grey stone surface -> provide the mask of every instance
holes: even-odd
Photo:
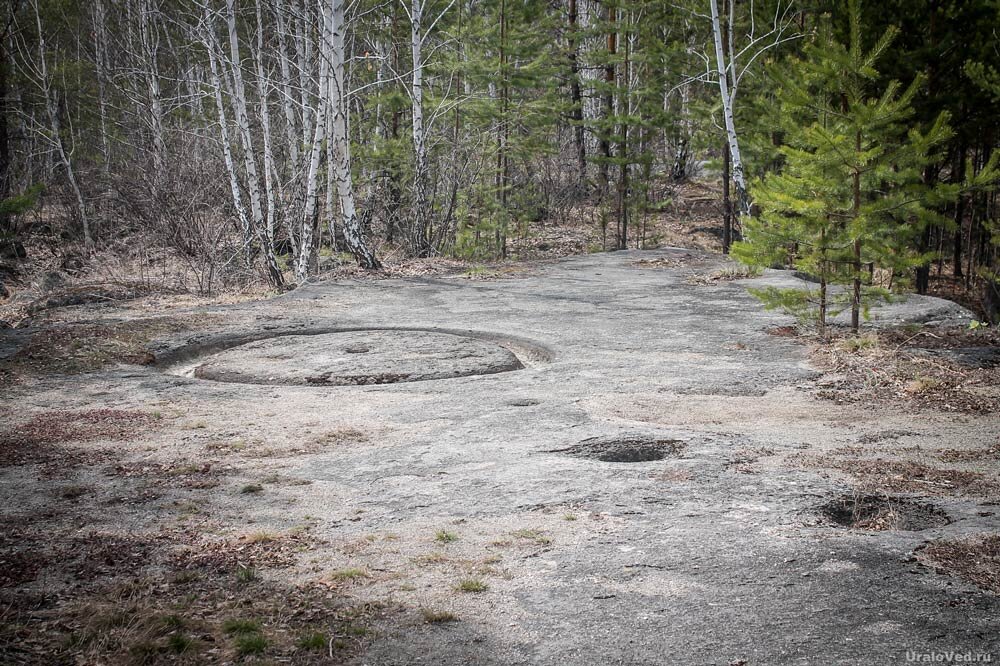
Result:
[[[194,371],[195,377],[226,382],[277,385],[362,385],[422,381],[512,371],[524,367],[513,353],[491,342],[440,332],[398,330],[367,330],[308,335],[288,335],[249,342],[207,357]]]
[[[802,455],[827,455],[862,442],[886,456],[892,446],[929,453],[945,447],[991,447],[1000,428],[1000,417],[891,410],[819,400],[811,392],[822,373],[808,363],[807,346],[766,332],[792,319],[763,309],[738,282],[690,285],[691,275],[726,265],[713,256],[696,269],[642,267],[638,258],[680,257],[683,251],[603,253],[545,264],[524,277],[491,282],[431,278],[313,284],[267,302],[215,308],[231,322],[219,332],[180,335],[151,345],[160,367],[122,368],[68,389],[63,384],[40,396],[48,408],[72,408],[96,397],[118,407],[163,404],[230,437],[263,447],[294,446],[329,429],[352,427],[370,434],[367,442],[284,459],[262,457],[274,472],[311,483],[272,489],[251,499],[227,492],[238,520],[253,518],[253,530],[287,531],[312,516],[313,533],[331,546],[316,570],[364,566],[376,572],[372,582],[349,590],[357,601],[391,599],[393,611],[357,664],[717,665],[899,664],[908,651],[989,653],[1000,660],[1000,598],[913,563],[913,552],[930,539],[998,531],[995,498],[956,497],[911,498],[944,510],[952,522],[923,530],[870,532],[829,525],[819,507],[854,490],[846,476],[797,462]],[[458,333],[505,345],[525,367],[516,372],[368,386],[276,386],[214,382],[181,375],[223,349],[269,336],[398,327]],[[663,459],[625,464],[566,454],[622,437],[679,442]],[[893,320],[936,318],[943,301],[917,299]],[[441,625],[424,624],[415,608],[452,610],[461,621]],[[461,576],[482,576],[490,586],[484,594],[462,595],[453,590]],[[501,546],[515,530],[543,533],[548,541]],[[419,558],[440,550],[452,565],[418,566]],[[442,528],[456,533],[458,540],[443,547],[433,537]]]

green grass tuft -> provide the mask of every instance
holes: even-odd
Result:
[[[328,641],[326,635],[320,632],[313,632],[300,638],[298,645],[299,648],[305,650],[318,651],[327,649]]]
[[[458,616],[448,611],[436,611],[426,608],[421,609],[421,613],[425,623],[432,624],[446,623],[458,621]]]
[[[456,586],[456,590],[465,593],[481,593],[489,589],[487,584],[477,579],[464,579]]]
[[[232,618],[225,621],[222,626],[223,631],[228,635],[238,635],[256,633],[260,633],[262,629],[261,624],[255,620],[240,619]]]

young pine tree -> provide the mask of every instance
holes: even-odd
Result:
[[[954,186],[925,187],[922,177],[924,167],[938,159],[938,148],[950,135],[946,114],[942,114],[924,133],[911,126],[912,102],[922,83],[919,78],[904,89],[897,81],[876,91],[876,63],[891,45],[897,30],[887,30],[869,50],[862,47],[858,1],[850,4],[851,27],[848,45],[836,42],[826,29],[804,48],[803,55],[775,73],[783,144],[780,148],[782,163],[778,170],[764,177],[754,190],[762,214],[745,222],[745,240],[735,245],[732,254],[745,263],[758,266],[785,265],[818,278],[818,291],[768,288],[754,293],[770,308],[780,307],[815,321],[824,335],[829,314],[850,308],[852,330],[856,332],[871,300],[889,295],[870,284],[877,268],[897,277],[928,259],[911,249],[917,246],[913,241],[929,223],[945,225],[949,222],[933,209],[957,194]]]

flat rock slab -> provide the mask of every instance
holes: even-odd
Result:
[[[521,363],[515,354],[496,344],[483,340],[446,333],[408,330],[367,330],[310,335],[286,335],[254,341],[217,353],[195,369],[194,374],[198,378],[224,382],[271,385],[369,385],[419,381],[498,373],[521,369]]]
[[[809,345],[771,332],[796,322],[786,313],[765,310],[744,287],[805,284],[785,272],[769,272],[754,282],[688,280],[735,268],[724,259],[682,250],[600,253],[540,264],[533,272],[499,280],[429,277],[311,283],[271,300],[198,309],[222,318],[219,330],[170,332],[149,347],[158,363],[63,377],[4,394],[0,409],[163,409],[161,425],[133,444],[126,462],[186,471],[193,459],[221,470],[217,487],[190,487],[195,475],[163,477],[160,500],[105,500],[136,495],[138,477],[90,471],[80,480],[96,489],[63,513],[74,531],[80,515],[98,535],[149,526],[181,535],[182,507],[195,502],[207,528],[232,536],[252,531],[289,536],[308,526],[308,547],[294,567],[266,569],[274,585],[329,584],[329,572],[345,569],[372,573],[329,591],[353,604],[386,604],[362,655],[334,657],[354,666],[598,666],[901,664],[908,655],[1000,654],[1000,598],[912,560],[924,542],[1000,531],[996,496],[968,497],[923,473],[1000,475],[992,449],[1000,429],[1000,416],[836,402],[817,397],[821,372],[809,362]],[[60,488],[12,467],[0,482],[8,522],[44,520]],[[860,485],[842,464],[856,464],[925,490],[903,496]],[[904,319],[931,322],[954,303],[914,297]],[[404,374],[411,383],[359,387],[307,382],[397,380]],[[903,316],[874,308],[866,329]],[[420,609],[454,614],[455,622],[432,622]],[[459,590],[472,575],[488,588],[476,594]],[[262,596],[275,615],[299,609]],[[302,652],[289,657],[297,664],[321,659]],[[255,384],[191,379],[196,374]],[[384,331],[390,321],[412,330]]]

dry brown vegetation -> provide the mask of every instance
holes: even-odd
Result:
[[[957,576],[995,594],[1000,594],[1000,534],[985,534],[966,538],[934,541],[917,551],[918,560],[944,573]]]
[[[894,330],[865,334],[859,337],[840,337],[815,347],[811,359],[829,374],[818,395],[841,403],[904,404],[917,408],[934,408],[946,411],[974,413],[994,413],[1000,410],[1000,370],[996,367],[971,367],[946,356],[926,354],[926,350],[960,350],[972,348],[1000,348],[1000,333],[993,329],[979,330],[950,329],[946,330],[920,330],[913,332]]]
[[[56,374],[75,374],[94,371],[115,363],[146,365],[154,363],[155,359],[144,347],[157,335],[200,329],[220,321],[218,316],[201,314],[184,316],[171,316],[96,323],[56,323],[32,329],[29,339],[16,353],[0,360],[0,385],[19,384],[37,377]]]
[[[7,426],[0,440],[0,468],[29,464],[54,464],[60,468],[86,455],[94,455],[94,449],[85,450],[78,447],[69,448],[63,445],[71,442],[78,443],[92,442],[100,440],[122,440],[156,424],[159,419],[154,414],[133,410],[96,409],[80,411],[49,411],[38,413],[25,421]]]
[[[951,468],[932,467],[924,463],[883,457],[869,458],[858,458],[853,451],[844,452],[845,457],[826,455],[798,455],[787,458],[790,463],[807,467],[833,469],[853,477],[860,488],[870,492],[885,493],[914,493],[930,495],[956,495],[993,496],[1000,491],[1000,481],[993,476],[982,472]]]

